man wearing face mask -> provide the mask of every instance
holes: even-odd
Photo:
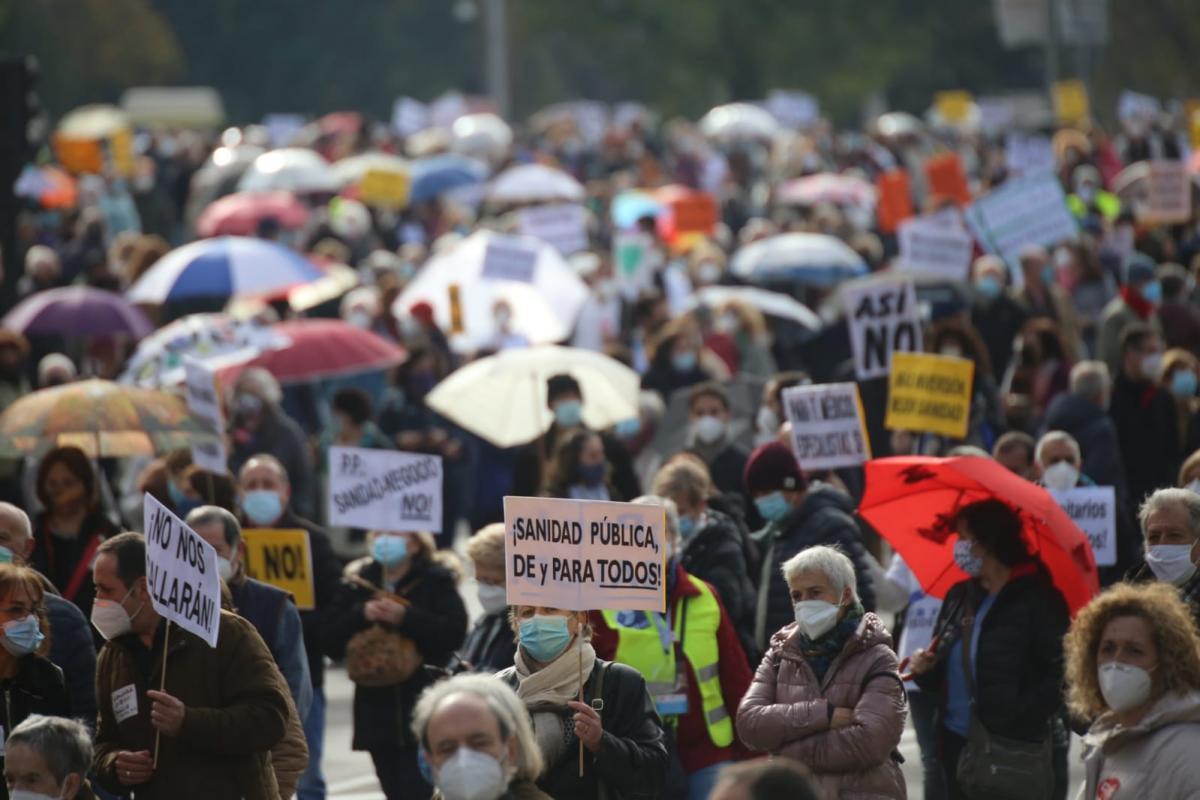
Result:
[[[730,435],[731,408],[728,394],[722,385],[714,382],[706,382],[692,387],[689,394],[689,416],[688,441],[689,450],[702,458],[707,466],[713,483],[723,494],[743,491],[742,478],[749,452],[733,441]]]
[[[334,599],[341,576],[340,563],[335,555],[326,532],[314,523],[298,516],[291,507],[292,490],[283,465],[273,456],[259,453],[246,462],[238,476],[243,521],[246,528],[296,529],[305,530],[308,534],[314,577],[315,609],[300,612],[305,650],[308,658],[308,670],[312,683],[312,703],[303,725],[310,755],[309,766],[301,781],[298,795],[301,800],[319,800],[325,796],[325,785],[321,770],[326,704],[324,689],[324,651],[327,628],[326,615]]]
[[[772,633],[782,628],[793,616],[790,592],[781,572],[782,564],[800,551],[818,544],[836,546],[850,558],[854,566],[859,595],[867,609],[874,608],[875,600],[869,577],[868,557],[852,514],[854,506],[849,496],[826,484],[808,485],[790,448],[780,442],[771,442],[755,449],[747,462],[744,478],[746,492],[752,497],[759,514],[767,521],[766,527],[754,535],[762,557],[755,617],[754,641],[760,651],[765,651]]]
[[[1095,357],[1107,364],[1111,374],[1116,375],[1121,369],[1123,357],[1123,333],[1131,325],[1139,323],[1149,324],[1157,335],[1161,335],[1162,331],[1156,310],[1162,301],[1162,288],[1155,275],[1156,263],[1147,256],[1136,251],[1125,260],[1123,270],[1125,279],[1118,296],[1112,299],[1102,312],[1097,336]]]
[[[1053,491],[1066,491],[1077,487],[1096,486],[1095,482],[1081,472],[1082,458],[1078,442],[1068,434],[1062,431],[1050,431],[1039,439],[1035,448],[1035,462],[1040,472],[1042,485]]]
[[[513,496],[537,496],[543,486],[543,467],[550,462],[563,435],[571,430],[588,428],[582,419],[585,400],[579,382],[569,374],[558,374],[547,379],[547,405],[554,419],[545,434],[519,450],[513,472]],[[607,432],[600,432],[600,436],[604,447],[605,460],[611,468],[610,479],[619,496],[628,498],[638,496],[641,489],[628,452],[619,439]]]
[[[305,517],[312,517],[316,510],[316,487],[314,471],[304,433],[296,422],[286,415],[280,406],[282,391],[278,383],[270,373],[260,368],[250,368],[241,373],[234,382],[232,395],[230,468],[235,474],[252,455],[264,453],[274,456],[284,465],[290,482],[295,489],[293,501],[296,512]]]
[[[436,787],[442,800],[551,800],[535,785],[544,764],[527,712],[515,692],[499,679],[489,675],[458,675],[436,684],[423,693],[414,711],[413,728],[432,771]]]
[[[976,295],[971,310],[971,323],[979,333],[988,351],[995,381],[1002,381],[1006,367],[1012,358],[1014,338],[1030,314],[1006,292],[1007,280],[1007,268],[999,256],[985,255],[977,258],[972,267],[972,279]]]
[[[157,690],[162,680],[165,621],[153,608],[146,576],[145,538],[139,533],[125,533],[104,541],[99,548],[93,569],[97,593],[91,621],[107,642],[100,655],[96,681],[99,710],[93,769],[100,783],[111,792],[127,795],[132,789],[140,800],[239,797],[249,800],[277,800],[279,794],[269,752],[285,736],[289,710],[287,687],[270,653],[250,622],[221,610],[217,647],[173,625],[166,661],[166,691]],[[156,733],[160,736],[157,765],[154,756]]]
[[[1187,489],[1165,488],[1154,492],[1143,504],[1138,515],[1144,543],[1144,563],[1130,571],[1128,581],[1135,583],[1157,580],[1176,587],[1200,625],[1200,571],[1196,568],[1200,559],[1200,497]]]
[[[88,730],[81,722],[57,717],[34,715],[15,727],[5,743],[5,777],[9,800],[94,800],[95,795],[86,780],[91,769],[93,748]]]
[[[1116,428],[1130,501],[1136,503],[1160,487],[1173,485],[1179,458],[1176,413],[1173,397],[1157,385],[1162,361],[1162,342],[1160,336],[1148,325],[1136,324],[1126,329],[1122,337],[1121,351],[1121,370],[1113,385],[1109,414]]]

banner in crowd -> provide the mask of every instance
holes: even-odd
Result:
[[[939,434],[955,439],[965,438],[970,420],[974,363],[967,359],[922,353],[895,352],[889,378],[888,403],[884,425],[887,429]]]
[[[225,427],[217,386],[215,372],[203,363],[192,359],[184,359],[186,404],[191,412],[204,423],[218,440],[193,442],[191,446],[192,462],[203,470],[221,475],[227,472],[228,458],[223,442]]]
[[[1019,176],[1053,171],[1056,164],[1052,141],[1049,137],[1043,135],[1012,132],[1005,139],[1005,163],[1010,176]]]
[[[1156,224],[1172,224],[1186,222],[1191,218],[1192,204],[1192,184],[1187,165],[1184,161],[1150,161],[1145,219]]]
[[[857,377],[862,380],[885,376],[888,372],[895,351],[919,351],[922,346],[922,329],[916,297],[914,281],[910,278],[902,281],[880,280],[847,289],[844,296],[846,317],[848,321]]]
[[[1010,180],[976,200],[966,210],[965,217],[975,237],[988,252],[1000,256],[1009,266],[1015,282],[1021,282],[1021,272],[1017,268],[1019,251],[1028,245],[1050,246],[1076,237],[1078,228],[1076,220],[1066,205],[1066,199],[1059,181],[1053,174],[1043,173]]]
[[[972,200],[961,158],[957,153],[943,153],[929,158],[924,162],[924,171],[930,194],[936,196],[952,199],[961,206],[967,205]]]
[[[518,214],[518,229],[521,233],[541,240],[553,246],[565,256],[587,249],[588,242],[586,212],[579,204],[561,203],[559,204],[532,206],[521,210]]]
[[[486,279],[500,279],[528,283],[533,283],[539,252],[534,243],[521,238],[496,234],[488,237],[480,276]]]
[[[596,501],[511,497],[504,497],[506,582],[508,603],[576,610],[599,609],[665,611],[666,543],[665,510],[663,506]]]
[[[366,171],[359,185],[359,198],[364,204],[385,208],[397,209],[408,205],[412,179],[407,174],[390,170],[371,169]]]
[[[974,246],[972,238],[961,226],[948,225],[923,217],[917,217],[900,224],[898,236],[900,256],[896,265],[899,270],[939,276],[955,282],[967,282]]]
[[[248,577],[270,584],[291,594],[299,610],[315,610],[315,593],[310,540],[308,532],[302,529],[244,529],[241,535],[245,544],[245,568]]]
[[[426,454],[362,448],[334,446],[329,448],[329,478],[328,515],[330,525],[385,531],[419,531],[440,532],[442,527],[442,461],[440,457]]]
[[[792,428],[793,447],[800,464],[807,470],[820,470],[859,465],[870,459],[871,455],[864,415],[856,382],[794,386],[782,392],[783,405]]]
[[[653,283],[653,271],[659,258],[653,247],[653,240],[651,236],[641,231],[626,231],[618,230],[613,232],[613,266],[614,276],[624,298],[632,301],[643,288],[649,288]]]
[[[215,647],[218,640],[221,604],[221,591],[215,549],[152,496],[146,492],[144,499],[145,564],[147,585],[155,612]]]
[[[900,223],[914,215],[908,172],[901,169],[893,169],[879,175],[876,181],[877,199],[876,212],[878,224],[881,232],[889,234],[897,232]]]
[[[1117,560],[1115,491],[1113,487],[1078,487],[1063,491],[1049,490],[1053,498],[1087,537],[1090,541],[1097,565],[1103,567],[1115,565]]]
[[[963,90],[948,90],[935,92],[934,101],[935,109],[943,121],[952,125],[962,124],[968,121],[974,101],[970,92]]]
[[[422,102],[410,97],[403,96],[396,99],[393,104],[391,120],[392,131],[398,135],[407,137],[424,129],[429,126],[429,108]]]
[[[819,121],[820,111],[819,101],[811,94],[801,91],[774,89],[769,92],[765,104],[767,110],[784,126],[793,129],[804,129]]]
[[[269,113],[262,119],[271,148],[281,148],[289,146],[302,131],[307,123],[306,119],[303,115],[294,113]]]
[[[1065,126],[1075,125],[1088,119],[1090,115],[1090,106],[1087,88],[1083,81],[1076,79],[1069,79],[1055,82],[1052,88],[1052,97],[1055,114],[1059,124]]]

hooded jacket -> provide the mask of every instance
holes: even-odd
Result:
[[[1138,724],[1129,728],[1121,726],[1110,711],[1097,719],[1083,738],[1083,758],[1085,769],[1085,781],[1076,800],[1090,800],[1097,797],[1126,798],[1152,798],[1156,800],[1192,800],[1200,795],[1200,761],[1195,757],[1200,750],[1200,690],[1186,693],[1170,693],[1161,698]]]
[[[1051,402],[1046,413],[1042,433],[1053,430],[1061,430],[1073,436],[1079,444],[1083,456],[1082,471],[1100,485],[1117,487],[1119,493],[1124,493],[1125,477],[1116,427],[1111,417],[1098,404],[1071,392],[1059,395]]]
[[[796,760],[809,768],[825,797],[848,800],[907,797],[904,776],[891,754],[898,746],[905,726],[906,702],[890,634],[876,615],[868,611],[820,682],[800,651],[798,626],[794,622],[776,633],[737,714],[737,732],[746,746]],[[831,708],[851,708],[854,722],[837,730],[830,727]]]

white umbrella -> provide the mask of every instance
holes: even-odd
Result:
[[[511,127],[497,115],[489,113],[477,113],[463,116],[455,120],[451,128],[451,150],[458,153],[487,160],[494,164],[503,161],[508,153],[513,141],[513,133]]]
[[[336,178],[328,163],[317,152],[303,148],[283,148],[270,151],[258,156],[242,176],[238,187],[240,191],[258,191],[279,190],[299,193],[318,192],[336,192],[339,188]]]
[[[185,376],[184,360],[191,357],[214,370],[250,361],[264,351],[284,348],[291,344],[291,340],[267,326],[248,321],[241,322],[226,314],[193,314],[181,318],[159,329],[149,336],[139,341],[137,349],[127,362],[118,382],[149,388],[169,387],[182,382]]]
[[[558,201],[581,202],[585,197],[585,188],[574,177],[561,170],[539,164],[527,164],[509,168],[497,176],[489,187],[485,196],[487,200],[496,204]]]
[[[889,138],[904,135],[914,135],[922,132],[924,127],[920,120],[908,112],[890,112],[882,115],[875,120],[875,127],[881,137]]]
[[[693,306],[700,305],[716,308],[731,300],[739,300],[752,306],[765,315],[794,321],[806,328],[815,331],[823,327],[819,315],[789,295],[748,286],[709,286],[698,290],[692,303]]]
[[[451,343],[458,351],[467,352],[493,343],[498,335],[494,312],[497,301],[506,300],[512,312],[511,332],[523,336],[532,344],[553,343],[567,338],[588,295],[587,287],[554,247],[531,237],[508,236],[488,231],[479,231],[429,260],[392,306],[396,316],[407,315],[414,304],[425,301],[432,307],[437,324],[445,330],[452,328],[451,287],[458,287],[462,332],[451,336]]]
[[[409,175],[409,165],[407,160],[399,156],[378,151],[369,151],[339,160],[332,165],[331,170],[339,186],[344,187],[360,183],[368,172],[372,171],[403,175]]]
[[[763,108],[747,103],[732,103],[715,107],[703,116],[699,123],[700,130],[705,136],[718,141],[729,142],[772,138],[781,131],[779,124],[773,115]]]
[[[860,256],[841,240],[829,235],[810,233],[787,233],[764,238],[735,251],[730,271],[740,278],[757,282],[770,281],[788,281],[817,286],[832,286],[843,280],[864,275],[868,270]]]
[[[57,133],[68,139],[89,140],[98,140],[107,138],[130,128],[128,116],[116,106],[100,104],[93,104],[80,107],[66,114],[59,123]]]
[[[554,417],[547,407],[547,379],[558,374],[569,374],[579,382],[583,398],[583,421],[591,429],[602,430],[622,420],[637,417],[640,380],[636,372],[611,358],[593,351],[553,346],[543,346],[506,351],[471,363],[452,373],[426,396],[426,404],[441,415],[501,448],[511,447],[530,442],[545,432]]]

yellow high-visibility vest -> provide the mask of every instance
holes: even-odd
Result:
[[[700,595],[682,598],[676,603],[672,613],[674,641],[680,641],[682,628],[683,652],[696,678],[705,722],[711,740],[717,747],[727,747],[733,743],[733,725],[721,691],[717,637],[720,621],[720,606],[710,587],[702,581],[690,575],[685,576]],[[614,661],[633,667],[643,674],[651,695],[655,698],[673,692],[676,682],[676,661],[674,644],[664,649],[658,629],[652,624],[642,628],[629,627],[618,623],[618,612],[608,610],[601,612],[606,624],[619,635]]]

